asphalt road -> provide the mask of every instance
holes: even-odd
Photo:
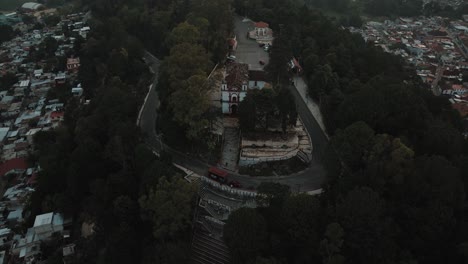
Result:
[[[249,65],[249,69],[254,70],[263,70],[264,66],[259,63],[260,60],[264,61],[266,65],[269,61],[269,56],[268,52],[264,51],[263,48],[259,47],[258,43],[254,40],[247,38],[247,34],[249,30],[253,30],[253,22],[249,20],[245,21],[240,17],[235,17],[236,34],[238,45],[237,50],[233,53],[236,57],[236,61],[240,63],[245,63]]]
[[[229,175],[230,179],[238,181],[246,188],[258,186],[261,182],[276,182],[290,186],[293,191],[311,191],[320,189],[325,181],[325,172],[320,162],[328,140],[295,87],[291,86],[290,88],[296,100],[298,112],[302,120],[312,139],[313,151],[313,159],[307,168],[303,171],[292,175],[282,176],[253,177],[232,173]],[[215,164],[210,164],[175,150],[166,145],[162,142],[157,134],[155,129],[157,114],[157,108],[159,104],[159,99],[156,90],[160,61],[149,53],[145,54],[145,61],[152,70],[154,74],[154,81],[143,107],[139,124],[143,132],[146,136],[146,140],[149,147],[157,152],[164,151],[171,154],[174,162],[200,175],[206,175],[207,171],[210,166],[215,166]],[[265,52],[257,48],[257,52]]]

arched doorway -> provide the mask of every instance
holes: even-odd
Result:
[[[235,115],[236,113],[237,115],[238,106],[235,104],[234,103],[231,107],[231,114]]]

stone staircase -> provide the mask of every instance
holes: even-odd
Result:
[[[230,256],[229,251],[223,240],[212,235],[202,226],[198,225],[194,233],[194,237],[192,243],[192,263],[199,264],[226,264],[230,263]]]
[[[221,163],[220,165],[224,168],[231,171],[236,171],[239,154],[239,146],[240,142],[239,135],[239,129],[234,127],[226,127],[224,131],[224,139]]]

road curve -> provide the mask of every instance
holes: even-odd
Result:
[[[283,176],[254,177],[232,173],[229,174],[230,179],[239,181],[245,188],[256,187],[263,182],[276,182],[290,186],[292,191],[311,191],[320,189],[325,181],[325,171],[319,161],[321,158],[327,143],[327,139],[320,127],[295,87],[291,85],[290,89],[295,98],[299,114],[303,122],[311,137],[313,146],[313,154],[314,158],[306,169],[300,172],[291,175]],[[146,52],[143,58],[154,74],[154,80],[148,95],[142,107],[139,125],[146,137],[146,143],[154,151],[159,152],[162,150],[171,154],[174,162],[200,175],[206,175],[208,168],[216,165],[207,163],[173,149],[162,142],[156,131],[157,108],[159,104],[159,100],[157,92],[158,75],[159,71],[160,61],[150,53]]]

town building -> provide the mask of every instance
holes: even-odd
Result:
[[[245,97],[247,92],[249,80],[248,71],[248,64],[233,63],[228,65],[226,71],[224,79],[221,85],[221,92],[222,110],[223,114],[236,114],[238,109],[239,104]]]
[[[80,65],[80,59],[78,58],[68,58],[67,61],[67,69],[69,72],[76,73],[78,72]]]
[[[26,12],[34,12],[40,10],[45,9],[45,6],[39,3],[33,2],[25,2],[21,7],[22,10]]]
[[[265,22],[261,21],[259,22],[255,22],[254,24],[254,28],[253,30],[249,32],[249,38],[256,40],[258,43],[271,45],[273,41],[273,30],[269,28],[269,24]]]

